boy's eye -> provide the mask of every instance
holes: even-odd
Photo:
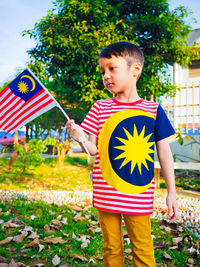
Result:
[[[114,67],[110,67],[111,72],[113,69],[114,71]]]
[[[105,71],[101,71],[101,74],[104,75],[105,73]]]

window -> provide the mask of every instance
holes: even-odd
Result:
[[[190,65],[189,66],[189,77],[191,78],[195,77],[199,77],[200,79],[200,58],[199,60],[195,60],[191,62],[193,63]]]

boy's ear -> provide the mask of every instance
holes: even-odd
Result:
[[[142,67],[140,63],[134,63],[133,66],[133,75],[134,77],[138,77],[141,73],[142,71]]]

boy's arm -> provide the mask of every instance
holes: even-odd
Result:
[[[84,139],[81,140],[85,143],[85,144],[91,156],[95,156],[97,152],[97,140],[96,136],[95,136],[91,134],[88,135],[88,140],[84,135]],[[82,144],[82,143],[79,142],[80,145],[83,150],[85,150]]]
[[[79,143],[83,150],[85,149],[81,143],[82,142],[84,142],[91,156],[92,155],[96,155],[97,151],[97,139],[95,135],[89,134],[88,140],[85,136],[84,132],[80,126],[76,124],[75,124],[74,120],[69,120],[66,124],[68,133],[70,137],[74,139],[75,141],[79,142]]]
[[[156,143],[157,151],[158,156],[162,171],[165,181],[167,189],[167,195],[166,202],[168,209],[168,214],[169,222],[173,222],[179,218],[179,211],[178,204],[176,198],[176,189],[175,185],[174,168],[173,159],[169,144],[167,138],[161,140]]]

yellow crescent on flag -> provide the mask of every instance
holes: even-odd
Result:
[[[25,78],[29,79],[32,83],[32,89],[29,91],[33,91],[35,89],[36,85],[34,79],[29,75],[23,75],[22,74],[21,79]]]
[[[22,80],[22,81],[19,82],[18,86],[20,93],[24,94],[23,93],[27,94],[29,90],[29,87],[28,87],[27,83]],[[35,89],[36,85],[36,84],[33,78],[29,75],[23,75],[19,78],[21,79],[26,78],[30,80],[32,84],[32,89],[31,87],[30,91],[33,91]]]
[[[150,187],[154,177],[154,165],[153,161],[154,153],[154,133],[155,117],[149,113],[144,111],[133,109],[128,109],[116,113],[110,116],[108,120],[104,124],[100,132],[98,145],[100,157],[100,167],[103,177],[107,182],[110,185],[119,191],[130,194],[138,194],[146,191]]]

